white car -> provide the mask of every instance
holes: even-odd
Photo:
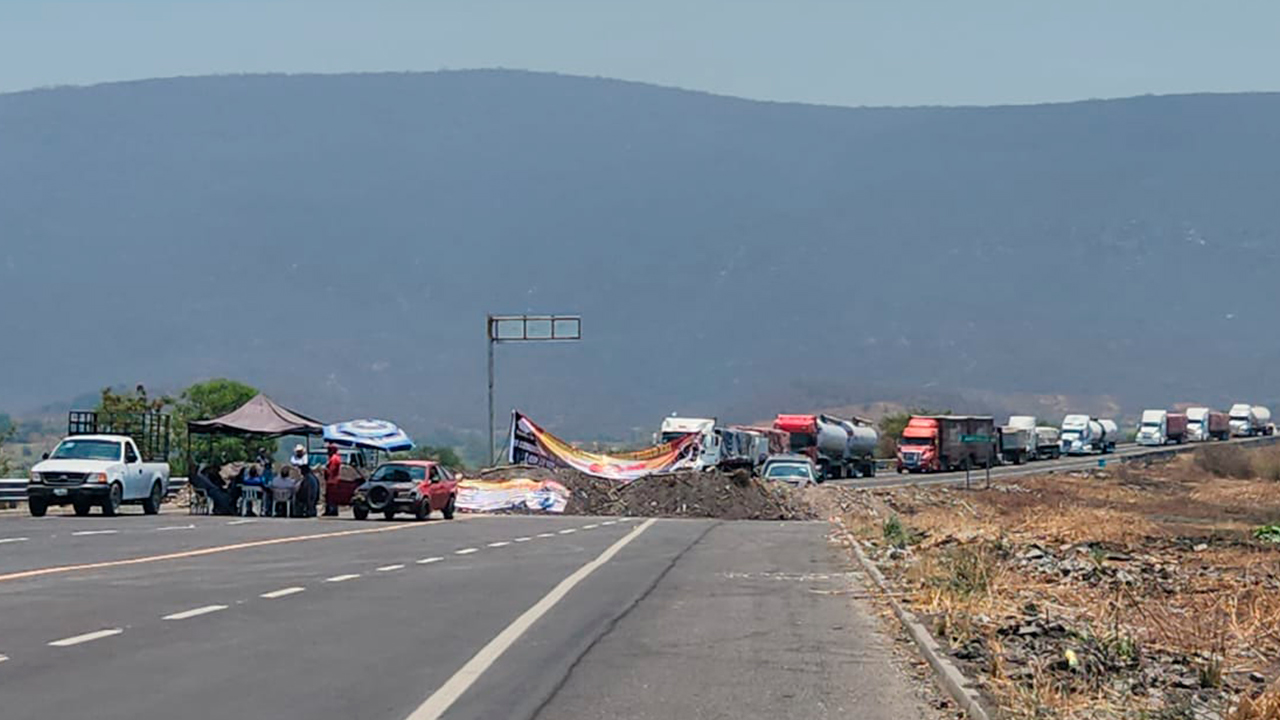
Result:
[[[801,488],[819,481],[818,472],[814,464],[807,456],[799,455],[782,455],[769,457],[764,464],[761,471],[761,477],[770,481],[783,481]]]
[[[141,504],[147,514],[156,514],[168,491],[170,468],[166,462],[144,462],[133,439],[126,435],[74,435],[64,438],[44,460],[33,467],[28,487],[28,505],[31,516],[42,517],[50,505],[73,505],[77,515],[87,515],[94,506],[100,506],[104,515],[115,515],[123,504]]]

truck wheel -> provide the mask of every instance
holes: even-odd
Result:
[[[42,498],[33,498],[28,499],[28,506],[31,517],[42,517],[46,515],[48,505],[46,500]]]
[[[77,499],[73,501],[73,507],[75,515],[82,517],[89,515],[93,505],[87,500]]]
[[[356,520],[366,520],[369,515],[369,508],[364,503],[357,503],[352,506],[353,515]]]
[[[413,505],[413,513],[417,521],[424,521],[429,519],[430,511],[430,503],[429,499],[423,498]]]
[[[455,510],[455,504],[456,496],[452,494],[442,512],[444,519],[451,520],[454,518]]]
[[[867,465],[865,476],[869,478],[874,478],[876,474],[876,465],[874,461],[870,461]]]
[[[152,487],[149,495],[142,503],[145,514],[152,515],[158,514],[163,500],[163,490],[160,482],[155,482]]]
[[[102,510],[104,516],[116,516],[122,501],[123,492],[122,487],[119,483],[113,483],[110,487],[107,497],[103,499],[101,506]]]

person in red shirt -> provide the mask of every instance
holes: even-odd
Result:
[[[326,503],[325,516],[338,516],[338,507],[336,503],[330,501],[329,498],[334,497],[338,490],[342,461],[337,446],[331,443],[327,446],[328,458],[324,471],[326,495]]]

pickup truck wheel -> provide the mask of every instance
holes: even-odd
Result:
[[[42,517],[46,515],[47,509],[47,501],[42,498],[29,498],[28,505],[30,515],[34,517]]]
[[[393,505],[387,507],[383,512],[384,518],[388,521],[394,520],[396,514],[396,510]]]
[[[142,503],[145,514],[152,515],[158,514],[163,500],[163,490],[160,483],[156,482],[152,486],[150,494]]]
[[[75,515],[82,517],[89,515],[93,505],[87,500],[80,500],[78,499],[73,501],[73,507]]]
[[[451,520],[454,518],[456,496],[451,495],[446,505],[442,511],[444,519]]]
[[[122,487],[119,483],[113,483],[110,487],[107,497],[103,499],[101,506],[102,510],[104,516],[116,516],[122,501],[123,492]]]
[[[352,506],[353,515],[356,520],[366,520],[369,515],[369,508],[362,503],[357,503]]]
[[[430,501],[425,498],[415,503],[413,507],[413,513],[417,521],[424,521],[428,519],[431,511],[430,508]]]

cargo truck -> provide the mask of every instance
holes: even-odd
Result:
[[[1271,421],[1271,414],[1268,408],[1261,406],[1255,406],[1244,403],[1237,403],[1231,407],[1229,414],[1230,434],[1237,437],[1252,437],[1260,435],[1271,435],[1274,431]]]
[[[1115,449],[1119,433],[1118,426],[1111,420],[1100,420],[1086,415],[1074,414],[1065,416],[1063,421],[1060,436],[1061,453],[1069,455],[1080,455],[1111,452]]]
[[[995,464],[1000,454],[999,440],[993,418],[989,416],[911,416],[897,447],[897,472],[943,472],[968,468],[987,467]]]
[[[1206,442],[1212,440],[1227,440],[1230,435],[1230,423],[1228,414],[1203,407],[1193,407],[1186,411],[1188,423],[1187,432],[1187,442]]]
[[[1039,426],[1036,428],[1037,434],[1037,454],[1039,459],[1055,459],[1059,458],[1061,454],[1060,439],[1060,431],[1057,427],[1047,426]]]
[[[820,479],[837,479],[845,477],[875,477],[874,451],[879,437],[877,431],[868,425],[825,415],[780,414],[775,418],[774,429],[789,433],[790,448],[791,452],[808,456],[820,470]]]
[[[1154,409],[1143,410],[1135,439],[1138,444],[1146,446],[1162,446],[1169,443],[1180,444],[1185,441],[1187,433],[1188,419],[1186,414]]]
[[[747,432],[717,427],[715,418],[705,418],[672,416],[663,419],[657,440],[662,443],[671,442],[690,434],[699,435],[700,447],[692,465],[699,470],[728,469],[739,467],[751,467],[755,464],[753,454],[753,440]]]

